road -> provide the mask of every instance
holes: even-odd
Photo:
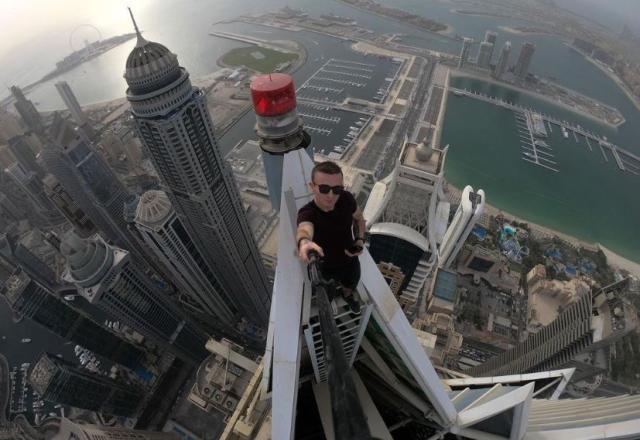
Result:
[[[432,57],[427,58],[417,55],[426,65],[426,70],[421,76],[416,89],[408,103],[406,116],[402,120],[396,130],[393,138],[389,145],[391,146],[381,160],[376,170],[376,176],[379,178],[386,176],[391,172],[399,155],[399,150],[403,147],[405,136],[413,131],[421,114],[419,110],[413,111],[414,104],[418,104],[419,108],[427,104],[426,96],[429,89],[436,64],[436,60]]]

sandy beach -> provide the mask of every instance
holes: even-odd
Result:
[[[598,243],[587,242],[565,233],[534,223],[527,219],[513,214],[486,203],[484,213],[487,217],[501,215],[505,218],[510,220],[528,224],[534,237],[538,239],[546,237],[551,238],[555,236],[575,246],[584,248],[593,251],[602,250],[607,258],[607,262],[613,267],[627,271],[633,275],[640,278],[640,264],[625,258]],[[460,189],[447,182],[446,185],[445,193],[452,201],[459,202],[462,192]]]
[[[609,78],[613,80],[616,84],[625,94],[638,110],[640,110],[640,99],[631,92],[628,87],[618,76],[618,75],[608,69],[606,66],[592,58],[591,56],[580,49],[568,43],[565,43],[567,46],[581,54],[585,59],[595,66],[601,71],[606,74]]]

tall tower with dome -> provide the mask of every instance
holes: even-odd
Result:
[[[259,325],[266,326],[270,305],[270,289],[258,249],[249,226],[234,178],[219,149],[203,91],[191,85],[188,71],[178,63],[177,56],[159,43],[148,41],[142,36],[134,20],[137,36],[137,44],[128,57],[124,76],[128,84],[127,95],[138,134],[154,164],[167,194],[190,239],[194,243],[201,258],[195,259],[203,272],[211,274],[211,283],[218,286],[224,296],[230,298],[238,312],[237,320],[245,318]]]

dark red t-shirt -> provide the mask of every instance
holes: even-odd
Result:
[[[344,191],[338,199],[332,211],[326,212],[320,209],[313,200],[305,205],[298,211],[297,224],[304,222],[311,222],[314,226],[314,232],[313,241],[319,245],[324,251],[324,264],[331,266],[337,266],[348,263],[349,257],[343,252],[353,244],[353,235],[352,231],[353,219],[353,215],[357,208],[357,203],[353,195],[349,191]]]

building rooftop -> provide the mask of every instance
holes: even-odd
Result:
[[[144,193],[141,197],[136,209],[135,222],[153,229],[162,226],[169,215],[173,212],[171,203],[165,192],[157,190],[151,190]]]
[[[428,240],[422,235],[413,229],[401,224],[395,223],[377,223],[369,229],[370,234],[376,234],[385,235],[402,239],[418,247],[423,251],[427,251],[429,248]]]
[[[432,174],[439,174],[442,170],[443,160],[442,160],[444,153],[442,150],[431,148],[423,143],[418,144],[409,142],[407,142],[401,155],[401,162],[402,166],[413,168],[417,170],[426,172]]]
[[[29,376],[29,380],[31,385],[38,394],[44,395],[51,381],[59,369],[58,363],[51,357],[45,353],[40,358],[34,367],[33,367]]]
[[[19,270],[11,275],[6,281],[2,292],[6,297],[9,303],[13,304],[28,284],[30,280],[27,274]]]

